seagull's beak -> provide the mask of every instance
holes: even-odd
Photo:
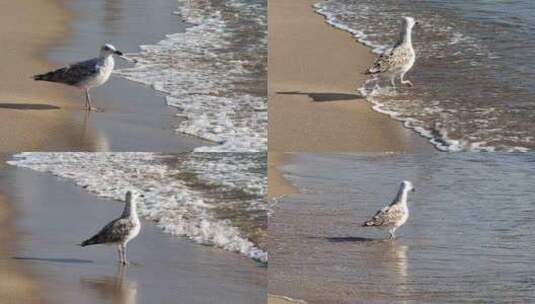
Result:
[[[416,26],[420,26],[418,25],[422,24],[418,21],[416,21],[415,24]]]
[[[413,192],[416,192],[416,189],[414,188],[413,187],[411,191]]]
[[[125,60],[130,62],[137,63],[137,60],[135,59],[130,58],[126,57],[123,53],[119,51],[115,51],[114,53],[116,54],[121,58]]]

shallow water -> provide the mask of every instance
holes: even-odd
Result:
[[[178,116],[182,118],[175,131],[195,136],[217,143],[218,145],[199,147],[195,151],[238,152],[252,152],[265,151],[267,143],[267,77],[266,73],[267,57],[267,45],[266,2],[262,0],[251,1],[247,0],[217,1],[208,0],[196,1],[179,0],[173,12],[177,19],[177,27],[175,33],[169,33],[164,40],[152,45],[141,45],[141,52],[129,55],[140,62],[134,67],[122,69],[116,73],[131,80],[146,84],[166,94],[167,103],[178,109]]]
[[[266,2],[262,0],[251,0],[215,1],[159,0],[151,1],[149,6],[144,0],[97,0],[91,1],[74,1],[67,6],[78,16],[72,26],[74,35],[56,45],[51,55],[52,59],[60,65],[96,56],[100,45],[105,42],[111,43],[139,62],[135,66],[120,59],[115,60],[117,65],[110,83],[93,91],[94,102],[109,112],[113,111],[114,104],[120,104],[123,116],[114,117],[113,122],[124,119],[124,114],[141,114],[134,118],[142,125],[148,124],[152,127],[164,128],[178,138],[185,138],[188,142],[177,147],[155,149],[145,148],[145,141],[140,141],[138,149],[119,149],[123,151],[192,151],[192,140],[196,151],[237,152],[261,152],[266,150],[267,134],[267,45]],[[155,96],[140,95],[140,88],[129,95],[125,90],[132,90],[131,86],[114,86],[125,79],[144,84]],[[111,131],[124,130],[126,139],[137,135],[129,129],[117,123]],[[94,121],[95,128],[101,128],[102,121]],[[148,142],[154,134],[147,134]],[[111,140],[119,141],[120,137]]]
[[[68,147],[49,149],[55,151],[147,151],[188,152],[199,146],[210,145],[209,141],[183,134],[176,134],[174,129],[177,122],[176,111],[173,107],[167,106],[163,95],[150,88],[120,77],[113,76],[108,83],[92,90],[91,95],[95,106],[104,111],[88,113],[73,111],[73,121],[82,129],[69,140],[75,143]],[[62,40],[56,41],[46,55],[48,60],[58,67],[87,58],[97,57],[100,46],[105,42],[111,43],[124,52],[138,51],[141,43],[155,43],[164,38],[166,33],[184,29],[186,25],[178,22],[172,12],[178,4],[173,0],[153,0],[149,6],[142,0],[96,0],[92,1],[74,0],[65,2],[65,8],[73,13],[75,17],[69,24],[69,30]],[[81,105],[84,101],[83,94],[77,89],[55,84],[51,85],[67,92],[73,105]],[[132,65],[116,57],[116,68]]]
[[[535,248],[535,188],[535,156],[530,154],[480,154],[456,153],[452,154],[401,155],[296,154],[284,168],[286,175],[303,193],[280,199],[271,219],[268,233],[270,258],[269,273],[270,293],[285,295],[312,303],[525,303],[535,301],[535,267],[533,263]],[[359,226],[369,217],[394,198],[401,180],[412,180],[417,190],[409,199],[410,217],[407,223],[398,230],[396,241],[383,240],[385,232]]]
[[[113,303],[185,303],[266,304],[266,268],[245,257],[209,246],[204,246],[164,233],[154,223],[142,220],[142,230],[138,237],[128,244],[128,258],[131,263],[127,268],[118,266],[115,246],[99,246],[81,247],[76,244],[94,233],[107,222],[120,214],[124,206],[122,202],[94,196],[81,187],[77,187],[69,180],[61,180],[50,174],[5,165],[0,172],[0,192],[5,200],[14,209],[13,229],[18,237],[9,239],[6,253],[9,257],[1,262],[29,268],[29,273],[37,283],[26,296],[31,303],[76,303],[80,304]]]
[[[8,163],[12,165],[49,173],[68,180],[94,194],[101,197],[123,200],[125,192],[129,189],[143,193],[144,197],[138,199],[138,213],[144,219],[151,220],[164,231],[173,235],[186,237],[195,242],[238,253],[261,262],[267,262],[267,255],[263,246],[267,222],[268,207],[265,198],[266,176],[266,155],[262,153],[194,153],[172,154],[146,153],[63,153],[23,153],[16,155]]]
[[[412,71],[407,74],[416,86],[409,89],[403,88],[397,91],[387,89],[384,81],[370,81],[362,88],[369,100],[375,104],[375,109],[389,114],[430,139],[439,149],[452,151],[475,150],[525,151],[535,149],[535,139],[531,131],[535,129],[535,104],[532,98],[535,56],[533,51],[535,19],[532,13],[535,9],[535,3],[527,0],[504,1],[447,1],[443,0],[421,1],[370,1],[333,0],[318,3],[317,10],[328,17],[330,23],[352,33],[361,41],[371,46],[376,52],[380,52],[394,43],[398,36],[401,16],[413,16],[423,24],[414,30],[413,42],[417,53],[417,61]]]

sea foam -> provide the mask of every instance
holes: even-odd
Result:
[[[267,262],[267,253],[248,237],[254,233],[240,228],[232,214],[240,214],[240,222],[250,222],[247,227],[265,230],[267,212],[264,198],[265,190],[265,174],[262,156],[255,153],[248,155],[238,154],[192,153],[179,156],[150,153],[123,152],[119,153],[98,153],[64,152],[58,153],[28,152],[15,155],[7,164],[49,173],[72,181],[77,185],[101,197],[122,200],[126,189],[133,189],[145,195],[138,199],[138,212],[142,218],[152,221],[165,232],[186,237],[198,243],[213,246],[241,254],[261,262]],[[241,194],[231,196],[227,194],[233,191]],[[230,175],[225,175],[228,169],[234,172]],[[226,213],[218,213],[218,209],[225,209]],[[242,190],[248,192],[246,196],[241,195]]]
[[[218,145],[199,147],[195,151],[238,152],[266,151],[267,141],[267,102],[266,61],[267,55],[265,3],[258,1],[240,1],[236,0],[221,2],[180,0],[176,14],[187,26],[185,31],[167,35],[165,39],[154,45],[142,45],[140,53],[128,55],[139,62],[134,67],[120,70],[116,74],[131,80],[149,85],[155,89],[165,93],[168,104],[178,109],[178,114],[182,119],[176,131],[212,141]]]
[[[500,67],[500,56],[495,49],[470,30],[475,27],[469,21],[451,16],[430,5],[401,6],[390,7],[389,2],[333,0],[319,2],[314,5],[316,12],[325,17],[327,23],[339,29],[349,32],[361,43],[371,48],[374,53],[381,54],[397,40],[400,16],[417,15],[421,25],[417,27],[413,38],[417,56],[416,65],[407,76],[417,85],[411,89],[399,88],[393,90],[389,88],[389,82],[379,78],[373,78],[364,83],[359,90],[373,106],[375,111],[388,115],[427,139],[439,150],[452,152],[463,151],[497,151],[520,152],[529,151],[535,144],[535,138],[527,131],[533,120],[528,108],[533,104],[520,100],[506,100],[509,95],[528,96],[524,89],[516,83],[495,82],[505,77],[501,72],[512,66]]]

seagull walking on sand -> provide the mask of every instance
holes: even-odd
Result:
[[[409,217],[409,211],[407,203],[408,195],[410,191],[414,192],[415,190],[411,182],[409,181],[403,181],[395,198],[391,204],[381,209],[370,219],[361,226],[366,227],[373,227],[388,230],[391,239],[395,238],[395,231],[407,221]]]
[[[396,87],[395,79],[399,77],[402,84],[405,84],[412,87],[413,85],[411,81],[404,79],[405,74],[411,69],[415,61],[416,57],[412,44],[412,30],[414,26],[418,24],[412,17],[403,17],[402,26],[399,39],[395,45],[390,49],[386,51],[378,57],[371,67],[364,74],[380,74],[387,78],[390,78],[391,83],[394,88]]]
[[[126,245],[139,234],[141,228],[141,224],[136,211],[136,202],[131,191],[126,192],[125,200],[126,204],[120,217],[112,221],[105,226],[96,234],[90,238],[84,241],[80,245],[83,247],[91,245],[103,244],[110,245],[118,245],[118,258],[120,263],[124,265],[128,264],[126,256]]]
[[[106,44],[101,47],[99,57],[93,58],[88,60],[75,63],[63,68],[58,69],[44,74],[40,74],[33,76],[33,80],[60,83],[76,87],[84,91],[86,96],[86,109],[90,111],[92,108],[89,90],[94,87],[97,87],[107,82],[112,73],[115,64],[113,55],[117,55],[126,60],[135,61],[124,56],[122,52],[116,50],[114,46],[110,44]]]

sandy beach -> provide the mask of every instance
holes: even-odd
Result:
[[[38,303],[203,303],[266,303],[266,268],[250,259],[236,254],[197,244],[182,238],[177,238],[163,232],[150,222],[143,221],[142,234],[128,246],[128,257],[132,264],[125,270],[116,264],[116,251],[114,247],[98,246],[82,248],[76,244],[98,230],[99,226],[116,217],[122,211],[123,203],[99,198],[79,187],[51,175],[14,167],[5,166],[0,173],[0,191],[18,215],[12,222],[12,226],[19,237],[8,252],[2,251],[2,264],[23,265],[31,270],[31,277],[37,284],[32,285],[38,295]],[[22,284],[20,288],[11,291],[13,299],[22,299],[11,303],[26,303],[34,298]],[[26,272],[17,271],[8,275],[20,276]]]
[[[364,152],[409,151],[426,148],[429,144],[424,140],[403,127],[400,123],[372,110],[370,104],[360,97],[357,90],[366,78],[363,72],[371,63],[375,57],[368,48],[356,42],[349,33],[333,28],[326,23],[323,17],[315,13],[312,6],[316,1],[310,0],[291,1],[275,0],[268,3],[269,35],[268,80],[269,108],[269,150],[282,152],[295,151],[337,152],[358,151]]]
[[[297,193],[297,189],[286,181],[279,170],[292,155],[283,152],[309,151],[320,152],[391,152],[430,152],[435,149],[426,141],[387,116],[374,111],[369,103],[361,97],[357,90],[366,79],[362,72],[372,63],[375,57],[368,48],[356,42],[349,33],[337,29],[327,24],[324,17],[314,12],[312,5],[317,1],[306,0],[294,1],[273,0],[268,2],[269,37],[268,74],[269,120],[268,192],[271,198]],[[270,296],[269,303],[294,303],[282,296]]]
[[[79,90],[64,85],[32,81],[31,76],[80,60],[95,57],[101,44],[109,41],[126,53],[138,51],[140,45],[159,42],[167,34],[179,31],[182,27],[173,13],[178,2],[165,0],[157,0],[146,6],[146,1],[28,1],[7,1],[0,4],[2,55],[0,59],[4,72],[0,77],[0,117],[3,122],[0,132],[0,152],[35,151],[144,151],[175,152],[190,151],[199,146],[212,145],[208,141],[174,132],[180,121],[176,116],[178,109],[166,105],[165,96],[152,88],[113,75],[107,84],[92,91],[93,103],[102,111],[87,113],[82,110],[83,96]],[[266,269],[248,258],[167,235],[149,223],[144,223],[142,235],[128,252],[134,264],[126,273],[116,266],[114,248],[81,248],[75,245],[120,212],[122,204],[102,200],[74,186],[45,175],[4,165],[10,154],[2,154],[0,169],[0,223],[2,230],[0,252],[0,278],[10,277],[0,280],[0,298],[12,303],[95,303],[99,302],[128,303],[143,302],[226,303],[265,303]],[[129,65],[118,58],[116,62],[118,69]],[[93,219],[80,226],[80,218]]]
[[[35,86],[34,81],[30,78],[35,72],[49,69],[53,66],[41,58],[42,52],[63,37],[69,34],[68,24],[71,20],[72,16],[55,1],[39,1],[23,0],[21,1],[5,1],[0,5],[1,25],[0,42],[2,46],[2,56],[0,56],[0,63],[3,72],[0,76],[0,117],[3,122],[0,131],[0,151],[10,151],[33,150],[45,147],[49,149],[60,149],[71,146],[76,146],[82,149],[92,149],[93,145],[89,141],[84,144],[77,142],[77,134],[75,118],[69,113],[73,105],[69,102],[70,96],[63,90],[47,86]],[[22,18],[27,22],[19,22]]]
[[[176,112],[166,104],[164,96],[151,88],[113,76],[107,84],[92,91],[93,102],[103,111],[86,113],[83,109],[83,94],[78,89],[58,84],[32,81],[31,76],[80,60],[96,56],[101,43],[111,42],[126,52],[137,52],[140,44],[157,42],[167,34],[176,31],[178,24],[175,16],[170,13],[177,3],[166,1],[157,1],[154,6],[143,6],[141,2],[124,3],[116,1],[72,1],[68,2],[54,1],[29,1],[4,2],[1,6],[3,55],[0,59],[4,72],[0,83],[0,117],[4,123],[0,129],[0,151],[6,152],[21,151],[154,151],[174,152],[190,151],[197,146],[210,144],[195,137],[178,134],[173,130],[179,121],[175,116]],[[139,21],[142,14],[152,15],[151,20]],[[126,64],[118,58],[117,63],[119,68]],[[11,24],[17,24],[17,30],[13,32]],[[20,17],[29,21],[20,24]]]

